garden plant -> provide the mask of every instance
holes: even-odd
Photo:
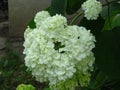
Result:
[[[28,25],[24,33],[24,40],[25,40],[23,44],[24,48],[23,54],[25,54],[24,63],[19,62],[19,55],[10,51],[9,51],[6,57],[3,57],[3,60],[1,60],[2,65],[0,65],[1,71],[0,78],[0,82],[4,82],[4,84],[1,84],[2,90],[13,90],[16,88],[16,90],[120,90],[120,32],[120,0],[51,0],[51,5],[45,9],[38,12],[33,18]],[[4,76],[8,78],[13,75],[15,87],[12,89],[12,84],[10,88],[7,82],[9,79],[4,80]],[[18,72],[14,71],[13,69],[18,70],[22,73],[19,78],[16,78]],[[8,70],[7,68],[11,66],[13,64],[15,65]],[[14,61],[10,63],[9,59]],[[9,77],[5,74],[9,73]],[[15,76],[13,72],[16,72]]]
[[[120,44],[120,1],[118,0],[51,0],[51,6],[37,13],[33,19],[29,24],[24,34],[25,41],[23,45],[25,48],[23,52],[26,55],[25,60],[25,64],[28,68],[32,75],[36,80],[40,82],[44,82],[48,83],[50,90],[119,90],[120,80],[120,54],[119,56]],[[69,21],[69,16],[73,15],[71,19]]]

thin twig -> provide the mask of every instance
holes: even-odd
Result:
[[[72,20],[70,23],[71,26],[83,13],[83,11],[80,11]]]
[[[115,3],[119,1],[120,1],[120,0],[117,0],[109,2],[108,1],[108,0],[107,1],[107,3],[106,3],[102,5],[103,7],[108,5],[109,3],[109,5],[113,3]]]
[[[107,10],[108,8],[107,12],[108,10],[107,14],[108,12],[108,21],[110,28],[112,28],[111,24],[110,15],[110,5],[108,1],[109,0],[105,0],[107,5]]]

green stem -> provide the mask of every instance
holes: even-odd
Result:
[[[70,23],[70,25],[73,25],[74,23],[79,17],[80,16],[84,13],[82,11],[80,12],[74,17]]]
[[[108,0],[105,0],[108,8],[107,12],[108,10],[107,14],[108,12],[108,20],[110,28],[112,28],[110,18],[110,6]]]
[[[107,1],[107,3],[102,5],[103,7],[108,5],[109,3],[109,5],[113,3],[115,3],[119,1],[120,1],[120,0],[116,0],[114,1],[108,2],[108,0]]]

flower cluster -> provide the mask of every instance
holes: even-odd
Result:
[[[102,10],[102,5],[99,1],[95,0],[88,0],[82,4],[82,9],[84,10],[85,16],[88,20],[93,20],[97,19],[97,18],[99,14]]]
[[[35,87],[29,84],[28,85],[22,84],[21,84],[17,86],[16,90],[35,90]]]
[[[25,60],[25,64],[32,73],[32,74],[36,79],[37,81],[44,82],[49,81],[50,83],[51,88],[53,88],[53,90],[58,90],[57,87],[60,90],[66,90],[76,86],[77,81],[78,83],[78,78],[81,85],[84,86],[88,84],[90,77],[90,72],[93,68],[94,58],[93,54],[91,50],[95,47],[94,43],[95,41],[95,37],[89,32],[91,31],[86,29],[86,28],[73,25],[74,26],[69,26],[68,27],[66,18],[62,16],[57,14],[54,16],[50,16],[48,12],[46,11],[42,11],[37,14],[36,14],[35,18],[36,28],[33,29],[27,28],[24,35],[25,39],[24,46],[25,48],[23,53],[26,55]]]

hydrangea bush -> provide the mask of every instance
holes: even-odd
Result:
[[[25,31],[24,36],[25,40],[24,44],[23,44],[25,48],[23,53],[26,55],[25,58],[25,64],[31,72],[34,77],[35,77],[37,81],[41,82],[45,82],[49,83],[50,89],[53,90],[75,90],[77,86],[78,87],[87,87],[86,90],[102,90],[105,85],[102,85],[109,82],[108,77],[115,80],[119,79],[120,74],[118,74],[119,70],[118,67],[120,67],[119,63],[116,63],[116,59],[119,60],[118,56],[119,48],[118,49],[120,40],[118,34],[120,30],[114,29],[120,25],[119,23],[120,19],[119,11],[112,12],[112,7],[110,6],[120,6],[119,0],[114,0],[110,2],[108,1],[110,0],[104,0],[107,2],[106,3],[102,5],[102,1],[98,0],[71,0],[71,2],[68,0],[52,0],[51,5],[50,7],[46,9],[48,11],[42,11],[38,12],[34,18],[34,23],[35,27],[33,29],[29,24]],[[70,14],[71,13],[75,15],[71,21],[67,22],[66,14]],[[94,69],[93,77],[91,81],[91,73]],[[78,25],[74,25],[77,20],[78,20]],[[93,66],[95,61],[96,61],[95,66],[95,71]],[[101,7],[107,6],[107,9]],[[112,69],[111,67],[114,63],[114,67]],[[113,70],[117,70],[117,71],[113,73]],[[79,23],[79,16],[81,20]],[[94,47],[94,54],[92,51]],[[113,10],[117,8],[113,7]],[[95,47],[95,44],[96,40],[97,42]],[[74,8],[76,10],[73,12]],[[85,17],[81,17],[81,15],[83,16]],[[106,10],[108,11],[103,11]],[[115,81],[110,81],[113,82]]]
[[[94,56],[91,50],[95,47],[94,42],[95,42],[95,38],[90,32],[90,30],[88,30],[84,27],[81,26],[81,27],[74,25],[71,26],[67,25],[67,21],[65,17],[62,16],[57,14],[54,16],[50,16],[48,12],[46,11],[42,11],[37,13],[34,20],[36,24],[37,25],[35,29],[31,29],[28,27],[25,32],[25,39],[24,46],[25,48],[23,53],[26,55],[25,60],[25,64],[32,73],[32,74],[36,79],[37,81],[44,82],[49,81],[50,86],[55,90],[64,90],[72,88],[75,88],[75,86],[79,86],[77,84],[78,81],[82,86],[86,86],[89,83],[91,70],[92,71],[93,70]],[[58,89],[61,87],[62,89]]]

